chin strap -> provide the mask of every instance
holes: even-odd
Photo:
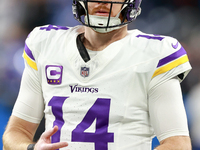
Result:
[[[91,27],[92,26],[96,26],[100,28],[98,28],[92,27],[92,29],[100,33],[105,33],[110,32],[117,29],[121,28],[124,26],[119,26],[111,28],[107,28],[108,18],[108,17],[103,16],[89,15],[89,19]],[[110,17],[109,26],[113,26],[117,25],[121,23],[121,21],[117,16],[115,17]],[[87,14],[84,19],[85,23],[88,24],[88,19]]]

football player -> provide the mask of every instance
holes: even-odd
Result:
[[[183,103],[180,83],[186,76],[191,69],[186,52],[179,42],[172,37],[149,34],[144,33],[138,30],[127,30],[127,24],[134,21],[141,11],[140,5],[142,0],[107,0],[103,1],[99,0],[73,0],[73,13],[75,18],[84,25],[74,26],[76,27],[64,27],[52,25],[48,25],[35,28],[27,38],[23,55],[25,62],[25,69],[23,75],[19,94],[5,132],[3,138],[4,150],[87,150],[151,150],[151,139],[156,135],[161,144],[156,149],[158,150],[190,150],[191,146],[186,115]],[[41,136],[37,143],[33,143],[33,138],[39,124],[44,115],[45,117],[45,131]]]

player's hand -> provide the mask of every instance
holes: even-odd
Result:
[[[54,126],[53,128],[49,130],[44,132],[41,136],[37,143],[36,144],[34,150],[54,150],[68,146],[68,144],[69,143],[65,142],[51,143],[51,139],[50,139],[52,135],[56,133],[58,130],[58,126]]]

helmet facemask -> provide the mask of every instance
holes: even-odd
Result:
[[[73,0],[73,12],[75,19],[79,21],[82,24],[86,26],[90,27],[96,31],[102,33],[106,33],[120,28],[136,19],[136,18],[140,13],[141,11],[140,6],[141,0],[125,0],[125,2],[107,1],[84,0],[83,0]],[[95,3],[108,3],[110,4],[110,8],[109,15],[107,16],[102,16],[90,15],[88,12],[88,2]],[[113,8],[113,4],[118,4],[122,5],[121,11],[114,17],[111,17],[111,13]]]

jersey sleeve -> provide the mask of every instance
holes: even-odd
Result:
[[[160,142],[161,141],[172,136],[189,136],[187,124],[187,118],[185,112],[180,85],[178,82],[182,82],[187,75],[191,71],[191,66],[186,52],[182,45],[175,39],[170,37],[166,37],[160,42],[162,42],[157,48],[159,52],[160,56],[156,67],[154,71],[149,85],[148,94],[149,109],[151,122],[153,126],[155,132]]]
[[[43,53],[45,53],[46,47],[53,39],[56,36],[57,30],[62,31],[59,35],[63,33],[68,29],[68,27],[64,27],[51,25],[44,25],[46,26],[42,26],[34,28],[33,30],[28,36],[25,42],[25,45],[23,55],[24,60],[25,64],[25,68],[23,74],[19,94],[13,110],[13,115],[14,115],[30,122],[37,123],[39,123],[42,118],[44,114],[44,101],[42,89],[42,73],[41,60],[43,60],[42,52]]]
[[[37,62],[37,58],[38,58],[41,51],[40,51],[42,46],[46,43],[44,42],[48,39],[48,35],[50,35],[46,33],[49,33],[42,30],[40,29],[43,27],[36,27],[28,36],[25,42],[24,53],[23,52],[23,57],[28,65],[32,68],[37,71],[38,69]]]
[[[150,85],[150,89],[153,87],[157,86],[170,79],[174,77],[178,76],[179,82],[182,82],[189,72],[190,72],[191,68],[187,54],[185,50],[181,44],[175,39],[170,37],[165,37],[162,42],[162,46],[158,49],[160,49],[160,57],[156,68],[153,74],[152,79]]]
[[[18,96],[13,109],[12,115],[16,116],[27,121],[34,123],[40,123],[41,120],[43,116],[44,106],[43,96],[42,93],[40,80],[38,71],[36,57],[37,59],[37,51],[35,50],[34,43],[37,39],[35,40],[37,32],[38,29],[34,29],[29,35],[26,40],[23,56],[25,64],[25,68],[23,74],[21,82],[20,89]]]

